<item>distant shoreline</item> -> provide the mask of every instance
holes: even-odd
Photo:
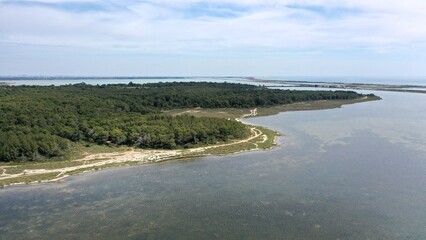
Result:
[[[5,85],[10,86],[21,85],[20,81],[60,81],[62,86],[62,81],[73,81],[80,80],[90,85],[91,84],[89,80],[129,80],[130,83],[133,80],[175,80],[179,81],[184,80],[204,80],[208,79],[237,81],[240,82],[262,83],[275,84],[270,88],[279,87],[310,88],[329,88],[351,90],[363,90],[386,91],[390,91],[414,93],[426,93],[426,85],[412,84],[399,84],[377,83],[365,83],[334,81],[325,81],[321,80],[317,81],[313,80],[279,80],[264,78],[248,77],[226,76],[151,76],[153,77],[145,76],[0,76],[0,86]],[[322,77],[317,77],[320,79],[325,79]]]
[[[278,85],[267,87],[284,87],[307,88],[329,88],[351,90],[363,90],[386,91],[406,92],[411,93],[421,93],[426,94],[426,86],[419,85],[393,84],[380,84],[358,83],[329,82],[320,81],[316,82],[312,81],[304,81],[282,80],[272,80],[252,78],[248,78],[247,81],[259,83],[267,83],[276,84]]]

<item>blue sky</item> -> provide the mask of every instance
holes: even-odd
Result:
[[[397,1],[393,0],[218,0],[147,0],[143,1],[133,0],[114,1],[110,0],[0,0],[0,75],[127,75],[164,76],[169,75],[192,76],[220,76],[224,75],[247,76],[337,76],[426,76],[426,15],[423,11],[426,7],[426,0]]]

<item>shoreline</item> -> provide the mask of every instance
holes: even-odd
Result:
[[[61,180],[70,176],[108,168],[121,166],[157,163],[174,160],[185,159],[189,159],[212,155],[223,155],[236,154],[247,151],[266,150],[272,148],[276,142],[276,138],[280,133],[274,132],[275,134],[271,146],[266,148],[258,146],[258,143],[265,143],[264,131],[259,130],[260,127],[249,125],[252,134],[247,138],[234,141],[228,143],[224,143],[201,147],[181,150],[146,150],[133,148],[127,151],[121,152],[90,154],[83,158],[72,160],[66,162],[83,162],[82,165],[59,168],[47,169],[43,168],[31,169],[25,169],[22,173],[8,174],[6,169],[11,169],[15,166],[3,166],[2,174],[0,174],[0,183],[0,187],[10,187],[14,186],[40,183],[55,182]],[[220,153],[210,152],[213,150],[234,146],[244,143],[251,143],[254,147],[244,150]],[[49,174],[50,178],[31,181],[21,181],[5,184],[4,181],[11,180],[18,178],[33,177],[42,177]],[[258,141],[259,136],[263,138],[261,141]],[[52,174],[55,175],[52,179]]]
[[[244,139],[235,140],[227,143],[220,143],[213,145],[186,149],[170,150],[150,150],[130,148],[117,148],[116,151],[95,153],[89,153],[79,158],[66,161],[60,161],[28,163],[13,165],[5,164],[0,166],[0,188],[39,183],[56,182],[66,178],[70,176],[113,167],[154,163],[190,158],[194,158],[212,155],[225,155],[236,154],[249,151],[266,150],[270,149],[277,145],[277,137],[282,134],[261,126],[255,126],[242,122],[250,129],[251,135]],[[281,112],[329,109],[338,108],[345,105],[369,101],[379,100],[380,98],[363,97],[358,99],[350,100],[331,100],[297,103],[267,108],[258,108],[248,114],[246,109],[240,109],[236,113],[230,108],[228,115],[238,114],[242,111],[246,113],[240,114],[237,120],[241,122],[239,118],[246,118],[273,115]],[[191,111],[184,109],[180,109],[182,113],[189,114],[197,116],[204,113],[203,110]],[[216,109],[216,115],[223,112],[223,109]],[[206,109],[208,114],[212,113],[212,109]],[[173,112],[173,115],[182,114]]]

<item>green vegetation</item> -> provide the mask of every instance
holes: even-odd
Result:
[[[71,149],[67,151],[64,155],[58,156],[53,157],[49,159],[45,159],[44,161],[37,161],[37,163],[40,163],[53,162],[49,160],[52,160],[56,162],[73,160],[80,159],[81,159],[85,156],[103,153],[112,153],[123,152],[132,150],[132,147],[125,146],[119,145],[121,146],[112,146],[92,144],[75,143]],[[13,164],[19,164],[19,162],[13,162]]]
[[[232,145],[214,148],[209,149],[204,152],[206,154],[217,155],[221,155],[228,154],[237,153],[250,150],[256,149],[256,145],[253,144],[253,143],[247,142],[242,143],[233,145]]]
[[[340,108],[344,105],[359,103],[363,102],[380,100],[381,98],[374,95],[368,95],[363,97],[353,99],[329,100],[325,101],[323,100],[315,101],[297,102],[289,104],[269,106],[263,106],[257,107],[257,113],[256,117],[261,116],[266,116],[273,115],[277,114],[281,112],[294,111],[317,110],[324,109]],[[252,108],[216,108],[212,109],[198,108],[194,108],[190,109],[187,108],[183,109],[179,109],[167,110],[166,113],[175,116],[184,114],[193,116],[198,117],[205,117],[228,118],[238,118],[249,113]],[[249,117],[254,117],[252,116],[246,116]]]
[[[76,144],[120,146],[129,146],[143,148],[161,148],[165,149],[186,148],[243,138],[251,134],[242,123],[232,120],[208,117],[197,118],[189,115],[172,116],[164,113],[170,110],[184,108],[241,108],[266,107],[305,101],[360,98],[362,95],[349,91],[302,91],[276,90],[242,84],[216,83],[199,83],[193,82],[176,83],[128,84],[100,85],[96,86],[81,84],[62,86],[0,86],[0,162],[51,159],[52,157],[65,156]]]
[[[25,183],[38,182],[45,181],[57,178],[60,173],[61,172],[55,172],[53,173],[40,174],[36,175],[25,176],[15,177],[17,178],[4,179],[0,180],[0,187],[5,186],[16,183]]]
[[[217,155],[220,154],[227,154],[236,153],[244,151],[262,149],[268,149],[276,145],[275,140],[279,134],[276,132],[266,128],[257,126],[253,130],[259,134],[259,135],[247,141],[242,141],[235,143],[237,144],[232,144],[232,143],[217,147],[213,147],[209,148],[202,152],[202,155],[209,154]]]
[[[256,128],[262,132],[262,135],[256,139],[249,141],[251,143],[255,143],[257,148],[262,149],[266,149],[270,148],[275,145],[276,145],[275,141],[277,136],[279,135],[278,133],[269,129],[263,127],[257,126]]]

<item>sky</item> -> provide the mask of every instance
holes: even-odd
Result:
[[[135,76],[426,76],[426,0],[242,0],[116,0],[0,0],[0,75]]]

